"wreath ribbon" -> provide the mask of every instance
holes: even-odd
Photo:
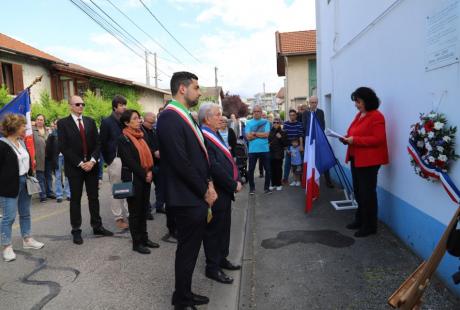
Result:
[[[444,172],[438,168],[430,164],[425,160],[423,160],[421,154],[417,149],[415,145],[414,141],[409,140],[409,145],[408,143],[407,149],[410,155],[421,170],[426,175],[435,179],[440,180],[444,188],[451,199],[454,203],[459,204],[460,202],[460,192],[454,183],[448,175],[448,174]]]

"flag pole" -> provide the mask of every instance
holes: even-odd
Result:
[[[27,87],[25,88],[29,90],[30,90],[30,88],[34,86],[36,84],[40,82],[41,82],[41,81],[43,77],[43,75],[39,75],[41,76],[37,76],[31,84]]]

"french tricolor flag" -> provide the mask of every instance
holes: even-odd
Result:
[[[332,167],[337,163],[331,147],[330,146],[326,136],[321,128],[314,111],[310,113],[309,135],[305,137],[306,144],[305,145],[304,159],[303,182],[305,184],[306,192],[306,201],[305,212],[311,211],[313,201],[319,197],[319,193],[320,175]]]
[[[22,114],[26,119],[26,131],[24,139],[27,149],[32,159],[32,163],[35,170],[35,151],[34,147],[33,134],[31,122],[31,111],[30,92],[29,88],[27,88],[24,90],[2,108],[0,110],[0,119],[4,115],[9,113],[18,114]]]

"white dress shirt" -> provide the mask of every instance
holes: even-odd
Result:
[[[74,121],[76,125],[78,130],[80,130],[78,119],[80,119],[81,126],[82,126],[84,130],[85,127],[83,121],[83,115],[78,116],[71,113],[71,116]],[[95,163],[97,162],[92,156],[90,160],[91,161]],[[78,164],[78,166],[79,168],[82,163],[83,165],[83,161]]]

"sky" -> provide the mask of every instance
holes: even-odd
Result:
[[[147,81],[144,54],[144,48],[157,55],[159,87],[169,89],[169,80],[173,72],[186,70],[196,73],[202,86],[214,86],[214,67],[218,68],[218,84],[232,94],[236,94],[246,98],[263,91],[263,83],[267,92],[277,92],[283,84],[283,78],[276,75],[276,55],[275,32],[306,30],[315,29],[315,0],[143,0],[146,5],[167,29],[185,48],[181,47],[154,19],[138,0],[72,0],[78,3],[82,2],[98,11],[92,2],[96,4],[138,41],[127,43],[138,55],[126,47],[87,16],[69,0],[17,0],[13,1],[2,1],[2,12],[16,12],[17,14],[3,14],[0,20],[0,32],[12,37],[66,61],[78,64],[102,73],[143,83]],[[153,55],[149,55],[149,67],[152,86],[154,80]],[[139,26],[144,31],[140,30],[114,8],[109,2],[110,1]],[[102,12],[97,12],[108,19]]]

